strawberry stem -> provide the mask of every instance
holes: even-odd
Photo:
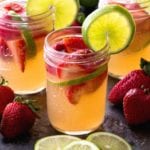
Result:
[[[140,66],[143,71],[148,75],[150,76],[150,61],[144,60],[146,59],[141,58],[140,62]]]
[[[7,85],[8,81],[5,80],[3,76],[0,76],[0,85]]]
[[[40,110],[38,106],[34,104],[36,103],[34,102],[38,102],[36,100],[26,99],[25,99],[21,96],[16,96],[14,100],[15,101],[16,101],[23,104],[28,106],[36,115],[38,117],[39,118],[37,114],[36,114],[38,110],[39,111]]]

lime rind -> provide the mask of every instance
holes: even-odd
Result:
[[[132,150],[132,148],[128,142],[119,136],[112,133],[104,132],[96,132],[92,134],[90,134],[87,138],[87,140],[94,143],[98,147],[102,149],[107,149],[122,150]]]
[[[51,136],[45,137],[39,140],[35,143],[34,150],[41,150],[56,149],[63,149],[64,147],[72,142],[81,140],[80,138],[67,135],[54,135],[56,136]]]
[[[114,5],[108,5],[104,7],[105,8],[95,10],[95,11],[88,16],[85,20],[82,27],[82,34],[85,42],[89,47],[95,51],[99,51],[108,43],[110,47],[109,53],[112,54],[118,53],[127,47],[128,47],[133,38],[135,31],[135,24],[133,18],[126,8],[125,10],[122,6]]]
[[[72,24],[76,17],[78,12],[79,7],[77,1],[75,0],[41,0],[28,0],[27,5],[27,9],[26,7],[27,13],[27,15],[31,16],[31,17],[35,15],[41,14],[47,11],[53,6],[54,8],[55,19],[54,26],[55,29],[60,29],[68,26]]]
[[[57,82],[55,82],[48,80],[48,84],[60,86],[77,85],[83,83],[96,77],[103,73],[107,70],[107,64],[106,64],[102,66],[95,71],[83,77],[81,77],[67,81]]]
[[[84,140],[80,140],[82,141],[75,141],[66,146],[63,150],[99,150],[99,149],[96,145],[91,142]]]
[[[142,8],[150,15],[150,0],[137,0],[138,3],[141,7]]]

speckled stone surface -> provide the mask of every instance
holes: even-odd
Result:
[[[150,123],[148,123],[144,125],[136,127],[131,127],[127,125],[124,119],[124,118],[121,107],[117,107],[112,105],[108,102],[107,103],[107,109],[104,123],[103,124],[98,130],[99,131],[106,131],[114,133],[124,138],[133,146],[133,150],[150,150]],[[34,149],[34,145],[37,140],[43,137],[51,135],[62,134],[55,130],[50,126],[47,118],[45,101],[46,101],[45,91],[42,92],[36,95],[32,95],[31,97],[38,100],[40,105],[41,105],[41,111],[39,112],[40,118],[41,119],[36,120],[36,121],[33,128],[29,134],[23,136],[16,139],[12,141],[9,141],[5,139],[0,134],[0,150],[32,150]],[[108,84],[108,92],[117,81],[117,80],[114,79],[109,77]],[[86,136],[81,137],[85,139]]]

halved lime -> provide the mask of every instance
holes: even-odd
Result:
[[[150,13],[150,0],[137,0],[138,3],[141,7],[142,8],[147,12],[148,12],[149,15]]]
[[[27,15],[32,16],[40,14],[46,12],[52,6],[54,7],[55,11],[55,24],[54,22],[55,29],[58,29],[63,28],[70,25],[74,20],[76,17],[78,10],[78,5],[76,0],[28,0],[27,3],[26,9],[27,13]]]
[[[131,146],[122,138],[114,134],[106,132],[95,132],[97,133],[90,134],[87,138],[88,141],[92,142],[96,145],[101,149],[104,150],[132,150]]]
[[[66,146],[63,150],[99,150],[99,149],[96,145],[91,142],[83,140],[79,141],[77,141],[73,142]]]
[[[133,38],[135,30],[135,25],[134,21],[132,17],[126,8],[121,7],[123,6],[115,5],[108,5],[104,7],[105,8],[95,10],[95,11],[88,16],[85,20],[82,27],[82,33],[84,40],[89,47],[95,51],[99,51],[105,46],[103,45],[109,44],[110,48],[109,54],[110,53],[111,54],[120,52],[121,51],[127,47],[129,45]]]
[[[34,150],[47,150],[51,149],[52,150],[59,150],[59,149],[61,150],[67,145],[74,141],[79,141],[80,139],[76,137],[64,135],[58,135],[54,136],[49,136],[41,139],[37,141],[35,145]]]
[[[48,79],[48,83],[51,84],[59,86],[75,85],[77,85],[83,83],[96,77],[103,73],[107,70],[107,65],[106,64],[102,66],[95,71],[85,76],[74,79],[67,81],[69,80],[60,82],[50,81]]]

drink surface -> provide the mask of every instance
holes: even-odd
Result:
[[[150,16],[139,4],[134,1],[129,0],[124,1],[120,0],[108,0],[107,3],[112,4],[117,4],[122,6],[128,9],[131,14],[132,14],[136,24],[136,32],[134,36],[134,38],[132,42],[128,48],[122,52],[118,54],[112,55],[109,64],[109,74],[115,77],[119,77],[120,78],[124,76],[132,70],[139,69],[139,66],[140,58],[146,58],[144,59],[150,60],[150,54],[149,56],[150,48]],[[105,2],[106,4],[106,1],[104,0],[103,3]],[[101,6],[103,4],[100,4],[100,8]]]
[[[48,82],[47,83],[47,104],[48,116],[51,123],[53,127],[60,131],[64,133],[77,135],[82,134],[88,133],[98,128],[103,121],[105,112],[105,100],[107,80],[107,57],[99,59],[95,57],[93,59],[94,52],[87,47],[83,42],[82,37],[76,36],[66,37],[60,40],[56,40],[51,47],[52,52],[61,52],[65,55],[61,59],[56,56],[55,57],[52,55],[47,57],[47,55],[45,56]],[[96,75],[95,75],[97,70],[102,70]],[[66,83],[63,85],[60,83]],[[92,74],[96,76],[93,77]]]
[[[21,94],[27,94],[34,93],[39,91],[45,87],[45,75],[43,55],[43,47],[44,39],[46,35],[49,31],[53,30],[53,20],[51,16],[51,12],[43,13],[43,15],[37,15],[36,19],[31,16],[26,15],[26,1],[19,1],[6,1],[0,3],[0,74],[7,80],[10,87],[13,88],[16,93]]]

